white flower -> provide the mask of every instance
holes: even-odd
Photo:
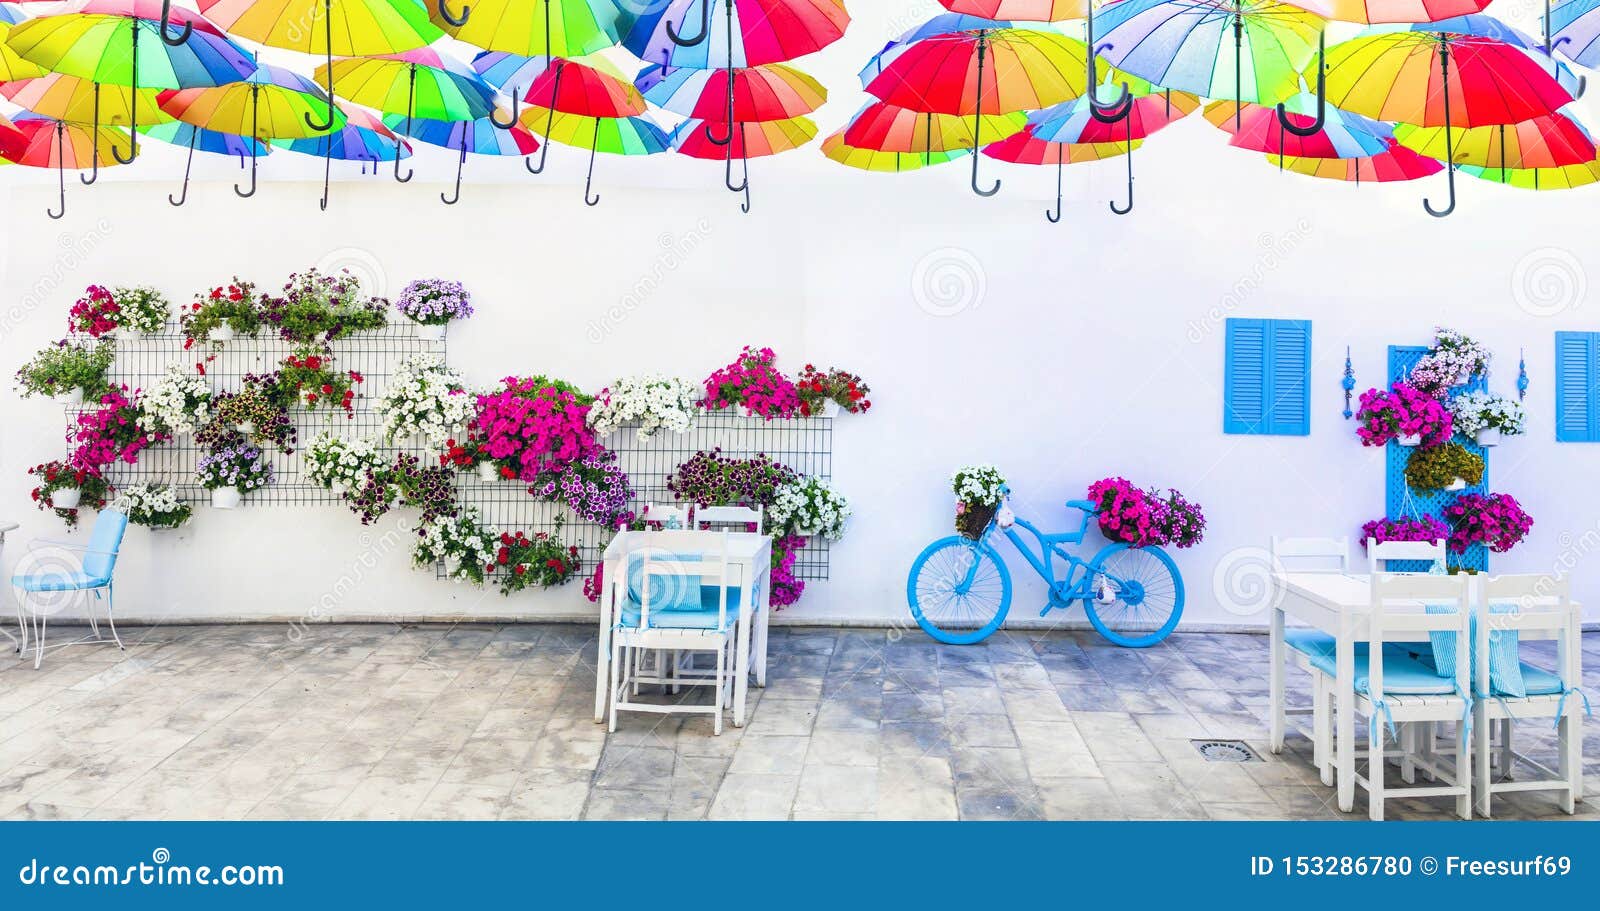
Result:
[[[1495,428],[1508,437],[1524,433],[1524,410],[1520,403],[1508,398],[1492,395],[1486,392],[1474,391],[1453,397],[1448,404],[1455,430],[1464,436],[1471,436],[1484,429]]]
[[[845,523],[852,513],[848,500],[833,490],[822,480],[812,477],[806,477],[795,483],[784,485],[778,489],[768,515],[775,526],[791,531],[803,531],[823,536],[831,540],[838,540],[843,537]]]
[[[952,487],[958,501],[976,505],[992,506],[1000,502],[1004,495],[1005,480],[996,467],[988,464],[963,467],[952,475]]]
[[[434,355],[419,355],[401,363],[375,407],[384,424],[384,437],[391,441],[413,435],[423,436],[430,447],[440,449],[461,430],[473,414],[474,396],[468,392],[459,373],[445,365],[441,357]]]
[[[211,392],[206,380],[177,364],[170,364],[163,375],[154,382],[140,397],[140,411],[150,423],[175,435],[192,433],[211,421]]]
[[[367,471],[382,468],[385,462],[372,440],[343,440],[325,430],[312,440],[304,454],[307,478],[339,494],[359,489],[365,481]]]
[[[111,505],[112,509],[124,513],[133,524],[149,526],[178,527],[185,523],[192,515],[192,507],[179,500],[175,491],[168,485],[139,484],[124,488]]]
[[[450,568],[450,577],[457,582],[480,583],[487,566],[495,563],[499,542],[500,532],[497,528],[483,523],[477,507],[467,506],[454,516],[445,516],[421,527],[418,541],[413,552],[414,565],[425,568],[442,561],[455,561],[458,565]]]
[[[650,375],[618,379],[600,393],[589,413],[589,423],[597,435],[605,436],[630,423],[638,424],[637,439],[643,443],[662,429],[684,434],[695,426],[703,391],[698,384],[686,379]]]

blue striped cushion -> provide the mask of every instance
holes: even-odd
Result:
[[[1519,636],[1517,630],[1491,630],[1489,634],[1489,691],[1491,695],[1523,697],[1529,694],[1519,657]],[[1455,632],[1430,632],[1431,654],[1424,657],[1440,677],[1453,677],[1457,656]],[[1482,691],[1481,683],[1477,678],[1476,632],[1477,616],[1476,611],[1471,618],[1471,642],[1472,652],[1469,657],[1474,693]],[[1424,609],[1431,614],[1452,614],[1455,610],[1454,605],[1430,604]],[[1511,605],[1490,605],[1491,614],[1509,614],[1516,609]]]

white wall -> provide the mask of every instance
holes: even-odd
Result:
[[[553,173],[532,179],[515,163],[471,162],[462,204],[446,208],[436,200],[455,163],[448,155],[422,155],[410,185],[383,178],[337,183],[329,212],[317,211],[318,184],[268,181],[254,200],[237,200],[224,182],[197,181],[183,210],[165,205],[181,158],[137,165],[152,182],[111,180],[89,191],[72,186],[67,219],[44,219],[56,187],[10,167],[0,264],[0,368],[8,372],[63,330],[65,309],[86,283],[154,283],[177,301],[236,272],[267,284],[304,265],[349,266],[392,292],[414,276],[458,276],[474,291],[480,315],[451,334],[451,360],[478,382],[527,371],[557,374],[594,389],[620,373],[661,369],[699,378],[747,342],[773,345],[791,370],[809,360],[859,371],[875,389],[872,414],[840,419],[835,436],[835,484],[856,502],[854,528],[833,553],[831,582],[815,584],[786,620],[902,620],[905,572],[919,549],[950,526],[949,470],[968,461],[996,461],[1012,480],[1020,512],[1050,527],[1068,519],[1060,504],[1108,473],[1182,490],[1207,508],[1207,542],[1181,555],[1192,624],[1262,624],[1249,584],[1269,534],[1351,534],[1384,509],[1382,454],[1361,448],[1343,419],[1339,379],[1348,344],[1362,389],[1383,379],[1387,344],[1425,344],[1437,322],[1477,335],[1496,350],[1493,390],[1510,394],[1520,348],[1528,357],[1530,434],[1493,452],[1492,488],[1517,495],[1537,521],[1532,536],[1496,568],[1540,571],[1571,564],[1579,597],[1600,604],[1600,498],[1593,483],[1600,446],[1553,443],[1552,332],[1564,328],[1600,329],[1600,311],[1587,277],[1600,269],[1591,216],[1597,191],[1534,195],[1461,179],[1461,208],[1448,220],[1427,217],[1418,198],[1443,194],[1443,176],[1414,185],[1359,188],[1282,174],[1192,117],[1136,154],[1138,208],[1119,219],[1104,204],[1124,191],[1118,162],[1069,169],[1066,219],[1052,226],[1041,215],[1054,186],[1050,171],[983,163],[1007,185],[995,199],[974,198],[961,163],[920,175],[864,175],[831,165],[811,149],[755,166],[753,215],[740,216],[735,196],[707,187],[721,169],[688,161],[600,162],[597,209],[580,204],[582,156],[553,152]],[[209,511],[176,540],[134,531],[119,576],[119,613],[142,618],[241,618],[584,615],[578,585],[506,601],[411,572],[400,538],[332,509]],[[1313,434],[1303,438],[1224,436],[1221,429],[1222,322],[1229,314],[1314,320]],[[0,514],[26,523],[20,539],[60,529],[27,503],[26,467],[61,453],[59,410],[6,393],[0,405]],[[858,22],[845,42],[810,66],[836,91],[822,124],[831,130],[856,107],[852,71],[894,28],[854,6]],[[1035,618],[1045,594],[1021,574],[1013,618]],[[1218,575],[1241,589],[1222,604],[1212,591]],[[217,160],[202,176],[232,181],[235,169]]]

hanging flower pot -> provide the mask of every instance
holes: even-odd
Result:
[[[1422,437],[1420,434],[1407,434],[1396,437],[1397,444],[1403,447],[1413,448],[1421,445]]]
[[[235,337],[235,331],[231,325],[224,324],[210,329],[207,336],[209,341],[218,343],[232,341]]]
[[[253,421],[236,422],[233,426],[235,431],[246,436],[250,436],[254,434],[255,430],[255,425]]]
[[[477,463],[476,469],[479,480],[487,483],[496,481],[500,478],[497,467],[493,462],[486,461]]]
[[[462,559],[458,556],[446,556],[443,562],[446,575],[453,577],[458,573],[462,564]]]
[[[1442,489],[1448,492],[1457,492],[1465,489],[1468,485],[1465,479],[1458,477]]]
[[[836,418],[839,414],[841,410],[840,403],[831,399],[827,399],[822,405],[820,416],[826,418]]]
[[[1476,432],[1475,437],[1475,441],[1479,446],[1488,447],[1496,446],[1500,444],[1502,437],[1502,432],[1500,428],[1496,427],[1484,427]]]
[[[55,396],[55,400],[67,408],[73,408],[81,406],[84,400],[84,393],[82,387],[74,387]]]
[[[758,416],[756,412],[748,405],[740,405],[739,416],[746,418],[753,418]]]
[[[238,507],[242,501],[242,492],[236,487],[218,487],[211,490],[211,500],[213,508],[228,509]]]
[[[416,335],[419,340],[433,342],[439,342],[445,340],[447,324],[418,324],[416,328]]]
[[[51,502],[56,509],[73,509],[78,507],[81,501],[81,489],[74,487],[57,489],[51,496]]]

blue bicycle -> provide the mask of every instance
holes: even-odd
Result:
[[[1007,537],[1049,587],[1049,601],[1039,616],[1081,600],[1090,623],[1107,640],[1124,647],[1147,647],[1162,641],[1178,624],[1185,599],[1182,578],[1171,557],[1157,546],[1133,548],[1124,543],[1111,543],[1086,562],[1062,546],[1081,544],[1098,507],[1088,501],[1074,500],[1065,505],[1082,513],[1080,527],[1074,531],[1048,535],[1026,520],[1012,515],[1004,502],[976,540],[957,534],[938,540],[926,547],[912,565],[907,584],[907,599],[916,622],[934,639],[949,644],[974,644],[1000,628],[1008,613],[1012,592],[1011,576],[994,543],[996,530]],[[1054,570],[1056,557],[1067,562],[1065,575],[1058,578]],[[1036,543],[1030,546],[1017,531],[1018,526],[1032,535]]]

